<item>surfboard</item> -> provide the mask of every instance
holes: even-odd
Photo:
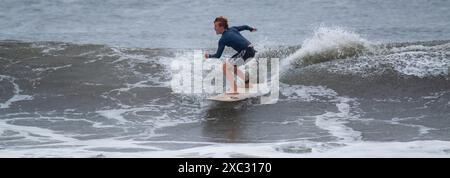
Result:
[[[241,88],[237,91],[242,90],[242,92],[238,94],[231,94],[223,93],[207,98],[209,100],[219,101],[226,102],[232,102],[239,101],[264,95],[270,92],[269,88],[266,87],[268,86],[264,83],[260,84],[253,84],[253,87],[247,90],[245,88]]]

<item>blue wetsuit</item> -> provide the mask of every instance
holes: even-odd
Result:
[[[244,25],[242,26],[234,26],[229,28],[225,31],[223,33],[218,43],[218,48],[216,53],[211,55],[212,54],[208,55],[208,58],[220,58],[224,50],[225,46],[228,46],[232,48],[238,52],[235,56],[242,51],[248,48],[251,43],[245,38],[240,34],[240,31],[247,30],[251,31],[255,28],[249,27],[248,25]]]

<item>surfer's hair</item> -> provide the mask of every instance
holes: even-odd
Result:
[[[214,21],[214,23],[219,22],[219,26],[224,27],[226,29],[228,29],[228,22],[227,18],[223,16],[218,16],[220,17],[216,17]]]

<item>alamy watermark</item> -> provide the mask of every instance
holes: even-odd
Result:
[[[192,51],[186,52],[189,60],[181,62],[179,61],[171,61],[171,70],[172,74],[171,87],[174,93],[197,94],[205,93],[212,94],[216,94],[225,93],[231,96],[236,93],[243,94],[258,94],[261,104],[268,104],[277,103],[279,96],[279,58],[273,58],[269,59],[265,58],[261,58],[247,59],[251,61],[241,66],[229,65],[227,58],[222,62],[212,61],[217,59],[204,59],[203,55],[204,53],[200,50],[194,50]]]

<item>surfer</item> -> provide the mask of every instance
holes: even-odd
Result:
[[[245,38],[240,34],[240,31],[247,30],[254,32],[258,30],[247,25],[239,26],[228,27],[228,19],[222,16],[218,16],[214,21],[214,29],[217,35],[221,34],[222,35],[218,43],[218,48],[216,54],[211,54],[205,53],[205,59],[212,58],[220,58],[224,50],[225,46],[231,47],[238,52],[232,56],[232,57],[226,60],[223,65],[223,70],[227,80],[231,83],[231,91],[227,94],[238,94],[237,89],[236,81],[235,81],[233,73],[235,74],[245,82],[245,88],[253,87],[247,78],[247,81],[242,71],[237,68],[237,67],[245,64],[252,59],[255,55],[256,51],[251,43]]]

